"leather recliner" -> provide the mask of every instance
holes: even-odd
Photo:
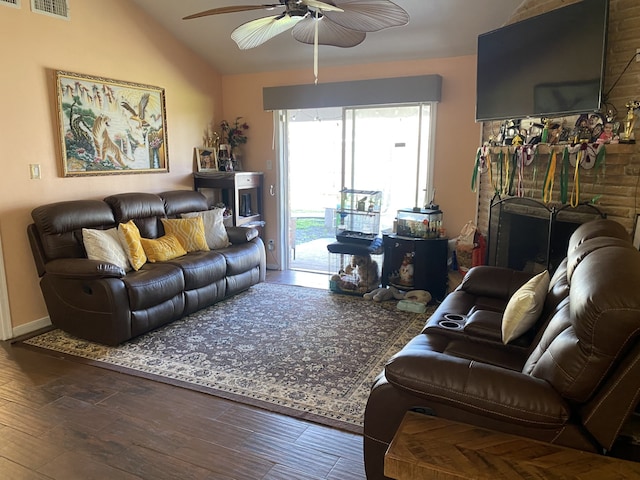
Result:
[[[570,239],[567,255],[552,277],[541,315],[534,327],[517,339],[505,345],[501,336],[502,315],[510,296],[533,275],[500,267],[480,266],[470,270],[459,287],[447,297],[430,318],[422,332],[391,358],[371,389],[365,414],[364,435],[365,466],[368,480],[384,479],[384,455],[405,413],[410,410],[591,452],[604,453],[611,448],[624,424],[639,403],[640,382],[640,252],[633,247],[625,229],[617,222],[601,219],[580,225]]]

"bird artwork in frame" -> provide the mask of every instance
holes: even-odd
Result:
[[[113,174],[169,172],[164,88],[61,71],[55,71],[61,154],[61,172],[64,177]]]

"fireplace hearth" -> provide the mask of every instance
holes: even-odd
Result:
[[[560,208],[546,205],[533,199],[513,197],[503,199],[496,197],[491,201],[488,238],[488,264],[536,273],[547,269],[552,274],[566,255],[569,238],[579,225],[588,221],[606,216],[592,204],[581,204],[575,207],[567,205]]]

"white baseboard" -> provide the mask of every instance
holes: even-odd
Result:
[[[12,329],[13,338],[15,338],[32,333],[38,330],[51,326],[51,322],[48,316],[43,318],[33,321],[26,324],[20,325]]]

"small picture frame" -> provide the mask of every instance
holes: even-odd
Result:
[[[219,171],[217,152],[213,148],[199,147],[194,148],[194,153],[197,172]]]
[[[639,213],[636,217],[633,234],[633,245],[635,248],[640,250],[640,215]]]

